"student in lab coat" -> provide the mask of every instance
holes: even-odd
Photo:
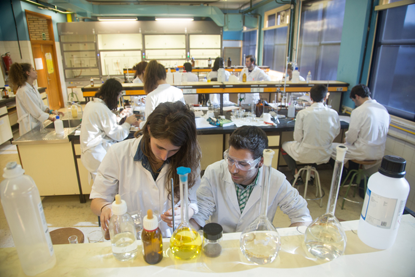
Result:
[[[346,133],[344,145],[348,147],[345,160],[380,160],[384,155],[385,147],[390,121],[390,116],[386,108],[375,100],[371,99],[371,93],[368,87],[362,84],[359,84],[352,88],[350,95],[351,100],[355,103],[356,107],[351,114],[349,128]],[[332,158],[336,157],[336,146],[339,144],[333,144],[332,151]],[[358,165],[350,161],[349,162],[349,169],[358,168]]]
[[[90,174],[90,180],[94,180],[99,166],[107,152],[108,148],[115,143],[124,140],[129,134],[131,125],[137,125],[138,123],[135,115],[128,116],[122,125],[118,125],[116,116],[112,111],[116,109],[123,89],[121,83],[115,79],[108,79],[100,88],[96,94],[94,100],[87,103],[85,107],[82,119],[80,138],[81,156],[81,161]]]
[[[208,166],[202,178],[201,184],[197,192],[197,202],[200,211],[192,217],[191,222],[196,228],[199,226],[203,227],[210,217],[212,222],[221,224],[224,232],[241,232],[260,215],[259,207],[261,200],[261,187],[264,183],[262,166],[263,162],[262,151],[268,147],[268,139],[264,131],[258,127],[250,126],[244,126],[235,130],[229,140],[229,149],[225,151],[223,160],[214,163]],[[267,214],[270,221],[272,222],[278,207],[291,218],[291,226],[308,225],[312,220],[306,202],[290,184],[282,173],[272,167],[271,172],[271,184],[269,192],[269,204]]]
[[[287,72],[288,77],[287,81],[291,81],[292,79],[292,73],[294,69],[293,70],[293,66],[292,63],[288,63]],[[301,76],[299,76],[299,80],[301,81],[305,81],[305,79]]]
[[[224,68],[224,63],[223,58],[217,57],[214,62],[214,64],[212,70],[208,75],[208,79],[217,78],[212,81],[217,81],[219,68]],[[220,105],[220,95],[218,94],[210,94],[209,97],[211,105],[217,106]],[[223,100],[224,104],[229,102],[229,94],[227,94],[229,93],[223,94]],[[225,82],[229,81],[230,74],[229,72],[225,70]]]
[[[184,77],[186,73],[186,83],[187,82],[198,82],[199,80],[197,75],[193,73],[192,72],[192,67],[191,63],[187,62],[183,64],[183,66],[186,71],[187,72],[182,74],[182,84],[184,81]],[[187,104],[198,104],[198,95],[192,94],[188,95],[184,95],[184,99]]]
[[[146,69],[148,63],[145,61],[143,61],[139,63],[134,67],[136,71],[135,74],[134,78],[133,83],[143,83],[145,73],[145,69]]]
[[[147,66],[145,71],[144,80],[144,90],[147,95],[146,97],[145,112],[145,117],[148,118],[149,116],[158,105],[165,102],[173,102],[180,101],[185,104],[184,96],[181,90],[168,84],[166,81],[166,70],[164,66],[155,60],[151,60]],[[144,127],[145,121],[140,121],[139,126],[141,130]]]
[[[246,76],[246,80],[247,82],[254,81],[271,81],[270,77],[262,70],[257,66],[256,65],[256,61],[255,57],[251,55],[247,55],[246,57],[245,64],[246,67],[242,70],[239,76],[239,80],[242,81],[243,79],[243,75],[245,72]],[[247,93],[244,97],[240,97],[240,96],[237,98],[243,98],[242,102],[240,103],[245,104],[250,104],[253,102],[257,103],[260,98],[258,93]]]
[[[140,211],[143,216],[150,208],[156,214],[161,215],[161,219],[171,223],[171,177],[174,181],[174,202],[179,204],[179,179],[175,168],[182,166],[191,168],[191,172],[188,177],[189,195],[189,218],[198,211],[196,200],[196,191],[200,183],[200,172],[199,167],[201,152],[196,137],[195,114],[180,101],[161,103],[148,118],[143,130],[142,136],[113,145],[109,150],[101,164],[90,195],[92,211],[100,217],[102,229],[107,230],[109,220],[111,216],[111,205],[116,194],[120,194],[122,199],[126,201],[128,212]],[[172,236],[172,229],[162,220],[159,225],[164,238]],[[180,223],[180,211],[178,207],[175,211],[175,221]]]
[[[282,145],[283,150],[282,154],[288,166],[291,170],[294,176],[296,172],[296,161],[303,163],[314,163],[319,164],[328,162],[331,156],[332,150],[332,142],[340,132],[340,122],[339,117],[336,111],[327,107],[324,105],[327,95],[327,87],[323,85],[314,85],[310,91],[310,96],[313,102],[311,106],[298,112],[296,119],[294,130],[294,141],[286,142]]]
[[[37,87],[34,83],[37,78],[37,73],[31,64],[25,63],[13,63],[9,72],[9,79],[13,89],[16,93],[16,106],[18,118],[20,137],[48,119],[54,122],[55,118],[53,115],[65,116],[62,112],[54,111],[45,105],[38,91]]]

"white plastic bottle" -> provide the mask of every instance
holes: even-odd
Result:
[[[120,195],[118,193],[115,197],[115,200],[112,205],[112,214],[109,225],[109,229],[112,247],[112,250],[114,257],[121,261],[126,261],[134,258],[137,254],[137,250],[136,231],[134,223],[131,217],[127,212],[127,206],[125,201],[121,199]]]
[[[57,135],[59,135],[63,136],[64,134],[64,130],[63,123],[59,116],[56,116],[56,120],[54,121],[55,131]]]
[[[52,268],[56,262],[56,258],[47,225],[39,192],[34,181],[30,176],[24,175],[24,170],[15,162],[9,162],[4,169],[3,180],[0,185],[1,200],[4,211],[23,270],[26,275],[33,276]]]
[[[169,67],[167,70],[166,78],[166,82],[171,85],[175,84],[174,83],[173,78],[173,74],[170,69]]]
[[[295,67],[295,69],[292,73],[292,80],[290,81],[295,82],[299,82],[299,76],[300,76],[299,74],[298,67]]]
[[[311,72],[312,71],[309,71],[306,77],[306,82],[309,83],[310,83],[312,79]]]
[[[180,85],[181,83],[181,75],[183,75],[179,72],[179,68],[176,68],[176,72],[172,75],[174,75],[174,85]]]
[[[372,175],[369,179],[368,185],[365,197],[358,228],[358,236],[364,243],[371,247],[379,249],[386,249],[390,247],[394,244],[400,224],[402,214],[405,207],[406,201],[409,194],[410,187],[406,179],[404,178],[405,174],[406,161],[402,158],[388,155],[383,158],[379,172]]]

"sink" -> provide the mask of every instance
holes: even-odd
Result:
[[[81,119],[72,119],[70,120],[62,120],[64,129],[65,128],[73,128],[79,126],[81,123]],[[53,121],[52,123],[46,126],[45,128],[55,128],[54,123]]]

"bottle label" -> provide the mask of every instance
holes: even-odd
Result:
[[[384,229],[391,229],[394,216],[397,205],[398,199],[393,198],[389,198],[381,196],[373,192],[369,189],[367,189],[366,196],[363,205],[361,216],[363,220],[372,225]]]
[[[44,213],[42,202],[41,201],[38,205],[38,208],[42,224],[44,233],[45,235],[49,250],[51,257],[54,253],[53,245],[52,243],[48,228]]]
[[[133,251],[137,249],[138,245],[136,239],[134,242],[127,246],[122,247],[118,247],[113,245],[112,248],[112,252],[114,253],[118,253],[120,254]]]

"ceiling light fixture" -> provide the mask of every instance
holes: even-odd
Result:
[[[192,21],[195,19],[191,18],[168,18],[156,17],[156,21]]]
[[[120,22],[133,21],[137,21],[137,18],[135,17],[100,17],[96,18],[100,21],[105,22]]]

